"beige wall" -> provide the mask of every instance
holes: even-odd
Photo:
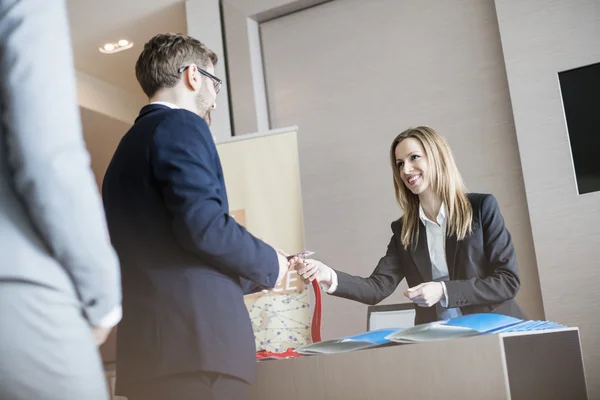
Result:
[[[547,318],[573,326],[579,326],[581,331],[590,398],[600,398],[600,293],[598,286],[600,279],[600,193],[581,195],[577,193],[557,73],[561,71],[600,61],[600,2],[596,0],[551,1],[547,0],[497,0],[496,4],[505,59],[514,117],[530,211],[534,242],[537,256],[542,294]]]
[[[248,17],[228,2],[222,2],[223,28],[225,33],[227,57],[227,75],[230,82],[229,91],[231,102],[233,135],[247,134],[259,131],[258,126],[251,60],[251,50],[248,39]]]
[[[105,115],[112,119],[127,123],[132,124],[138,115],[141,108],[147,104],[147,99],[139,95],[130,93],[123,89],[109,84],[97,78],[79,71],[76,72],[77,86],[78,104],[80,108],[90,110],[96,113]]]
[[[80,113],[84,138],[91,160],[91,168],[94,174],[100,193],[101,191],[102,183],[106,170],[119,143],[122,137],[132,125],[92,110],[80,106]],[[106,341],[100,348],[102,359],[105,363],[111,363],[116,361],[116,327],[111,333]]]
[[[291,254],[299,253],[304,247],[304,239],[300,182],[297,143],[297,127],[264,134],[243,135],[218,144],[217,147],[223,168],[230,212],[238,222],[244,225],[250,232],[275,248],[280,248]],[[294,270],[288,272],[282,282],[271,291],[245,296],[244,300],[252,322],[257,350],[284,351],[288,348],[310,343],[311,335],[310,327],[311,313],[309,309],[311,288],[305,285]]]
[[[265,132],[270,129],[266,96],[259,29],[259,23],[267,20],[276,18],[326,2],[331,0],[255,0],[250,2],[246,0],[222,0],[221,6],[223,25],[223,32],[227,61],[227,78],[230,83],[229,90],[229,96],[231,103],[232,131],[234,135],[240,135],[256,132]]]
[[[296,124],[300,127],[299,146],[307,248],[333,267],[364,276],[369,274],[384,253],[391,234],[389,223],[401,215],[394,201],[391,172],[387,158],[389,145],[397,133],[409,126],[424,124],[432,125],[448,138],[470,191],[491,192],[497,197],[516,246],[522,282],[518,300],[531,318],[544,317],[524,186],[494,5],[493,1],[453,1],[435,2],[385,0],[374,2],[338,0],[262,24],[261,29],[271,123],[272,128]],[[327,296],[324,306],[324,338],[366,330],[366,306]],[[385,302],[404,302],[400,289]]]
[[[132,125],[115,119],[108,116],[86,108],[80,107],[80,112],[84,138],[87,148],[91,158],[91,166],[100,189],[107,168],[120,141],[123,136]]]
[[[223,0],[239,10],[249,17],[259,21],[263,21],[274,18],[314,6],[332,0],[254,0],[250,1],[246,0]]]
[[[276,248],[282,249],[291,254],[297,253],[303,250],[304,242],[304,235],[302,223],[302,203],[300,187],[297,142],[297,128],[294,127],[277,132],[246,135],[239,138],[233,138],[218,144],[217,147],[223,168],[230,210],[245,210],[245,225],[250,232]]]
[[[226,78],[226,59],[224,48],[221,21],[220,4],[220,0],[186,0],[185,5],[185,14],[187,26],[187,34],[200,40],[208,47],[215,52],[220,60],[215,67],[215,75],[223,80],[223,85],[221,89],[221,93],[216,102],[217,108],[211,112],[211,117],[212,121],[211,132],[218,141],[226,140],[232,136],[228,90],[229,81]]]

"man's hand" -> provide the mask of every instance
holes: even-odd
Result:
[[[434,305],[440,301],[444,296],[443,286],[441,282],[427,282],[408,289],[403,294],[414,303],[419,306],[424,307],[430,307]]]
[[[323,283],[329,286],[333,285],[332,284],[332,269],[326,265],[319,261],[310,259],[308,259],[303,262],[300,259],[294,266],[298,274],[303,280],[306,285],[316,279],[318,283]]]
[[[277,253],[283,256],[284,257],[288,258],[289,256],[290,255],[281,249],[275,249]]]
[[[278,259],[279,269],[278,275],[276,283],[274,287],[270,289],[263,289],[262,292],[267,293],[281,283],[290,268],[292,268],[297,257],[291,256],[283,250],[277,248],[275,249],[276,253]]]
[[[97,345],[98,346],[102,345],[106,340],[111,332],[112,328],[105,328],[96,326],[92,326],[92,331],[95,341]]]

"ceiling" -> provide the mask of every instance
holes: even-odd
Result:
[[[110,84],[136,94],[143,95],[135,77],[134,66],[144,44],[155,34],[167,32],[187,32],[184,0],[67,0],[68,10],[75,64],[76,69],[100,79]],[[120,38],[135,42],[133,48],[119,53],[111,54],[102,54],[97,49],[107,42],[117,42]]]
[[[100,79],[112,85],[144,97],[135,77],[134,66],[144,44],[155,34],[169,32],[187,33],[185,0],[67,0],[68,11],[75,65],[76,69]],[[319,4],[331,0],[227,0],[227,2],[248,15],[266,13],[265,18],[274,12],[278,15]],[[114,43],[120,39],[126,39],[135,43],[133,48],[119,53],[105,54],[99,52],[98,48],[109,42]]]

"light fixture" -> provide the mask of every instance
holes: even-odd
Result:
[[[133,46],[133,42],[131,42],[125,39],[121,39],[116,43],[107,43],[97,49],[102,53],[107,54],[111,54],[115,53],[129,49]]]

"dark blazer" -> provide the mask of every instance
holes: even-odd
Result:
[[[493,195],[470,193],[468,197],[473,207],[472,233],[463,240],[458,241],[454,235],[446,238],[446,255],[450,280],[445,282],[447,290],[449,307],[459,307],[464,315],[478,313],[492,312],[524,319],[524,314],[514,299],[520,287],[516,256],[509,232],[506,228],[496,200]],[[338,277],[338,286],[333,295],[369,304],[376,304],[392,294],[402,280],[406,277],[409,288],[432,280],[432,269],[427,242],[426,227],[420,222],[418,244],[415,251],[405,250],[401,242],[401,219],[391,223],[393,234],[385,256],[380,261],[370,277],[366,278],[354,276],[336,270]],[[436,307],[416,307],[415,325],[437,320]]]
[[[226,374],[251,382],[255,373],[255,343],[250,319],[242,297],[245,293],[274,286],[279,272],[278,260],[275,250],[249,233],[229,216],[228,203],[221,165],[214,142],[206,122],[195,114],[183,109],[171,109],[162,105],[148,105],[142,109],[135,123],[122,139],[107,170],[103,184],[103,196],[111,238],[121,262],[123,293],[123,318],[118,328],[117,343],[117,390],[126,396],[130,383],[180,373],[199,371],[209,371]]]

